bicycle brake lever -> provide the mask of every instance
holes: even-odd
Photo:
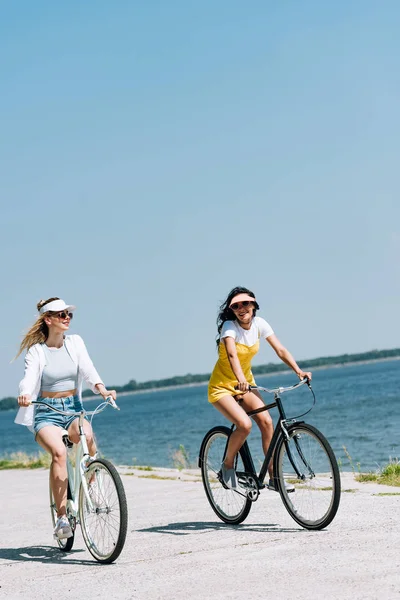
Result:
[[[120,409],[111,395],[106,398],[106,399],[112,407],[116,409],[116,410],[120,410]]]

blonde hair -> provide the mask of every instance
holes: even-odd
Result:
[[[53,312],[47,311],[39,316],[35,323],[32,326],[25,335],[22,341],[18,352],[15,359],[25,350],[29,350],[30,347],[37,343],[43,343],[47,340],[49,332],[48,326],[45,322],[45,318],[49,316]],[[47,304],[55,300],[59,300],[59,297],[53,297],[46,300],[40,300],[37,305],[37,309],[39,312],[41,308]]]

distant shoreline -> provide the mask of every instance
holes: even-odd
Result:
[[[132,395],[151,393],[163,391],[199,387],[208,385],[208,379],[203,381],[184,384],[179,384],[168,386],[121,392],[117,392],[117,398]],[[325,370],[344,367],[343,368],[359,365],[363,365],[382,362],[400,361],[400,356],[392,357],[372,359],[361,361],[357,361],[316,366],[311,368],[312,372],[321,370]],[[255,379],[262,377],[270,377],[278,375],[287,374],[292,371],[288,368],[269,373],[260,373],[255,375]],[[82,401],[97,399],[99,395],[84,396]]]
[[[344,362],[330,363],[307,367],[307,361],[298,361],[305,365],[304,369],[308,369],[314,372],[326,369],[343,368],[359,365],[363,365],[383,362],[400,361],[400,353],[399,355],[349,361]],[[117,397],[122,397],[126,396],[159,392],[171,390],[192,388],[204,386],[208,384],[208,378],[203,380],[189,383],[180,383],[156,387],[157,386],[133,390],[121,391],[117,391]],[[290,367],[286,367],[279,370],[275,370],[271,372],[259,373],[254,373],[255,379],[262,377],[270,377],[291,373]],[[3,400],[16,400],[16,398],[5,398],[0,400],[0,413],[15,410],[19,407],[15,404],[6,408],[1,408]],[[97,399],[98,395],[83,395],[83,401],[91,401]],[[254,365],[253,369],[255,370],[263,365]],[[311,362],[316,359],[310,359]]]

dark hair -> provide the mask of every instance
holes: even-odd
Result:
[[[256,311],[260,308],[255,298],[255,294],[247,288],[238,286],[232,289],[229,293],[225,301],[221,304],[218,315],[217,320],[217,326],[218,334],[216,339],[217,349],[220,343],[220,336],[223,324],[229,320],[235,320],[236,316],[230,307],[230,303],[235,296],[242,293],[245,293],[254,298],[254,305],[253,316],[256,316]]]

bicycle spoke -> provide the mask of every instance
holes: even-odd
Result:
[[[125,496],[120,478],[114,467],[107,461],[100,459],[90,465],[85,475],[93,508],[90,507],[82,488],[80,494],[80,509],[82,529],[85,541],[91,553],[101,562],[112,562],[119,554],[125,541],[127,522],[127,512]]]
[[[277,465],[280,489],[283,502],[294,519],[306,528],[317,529],[325,527],[333,518],[336,513],[340,496],[340,481],[336,461],[328,443],[322,435],[313,426],[299,425],[291,429],[288,442],[281,444],[278,453]]]
[[[203,482],[207,496],[213,509],[220,518],[226,522],[237,523],[241,522],[247,515],[251,506],[251,501],[248,499],[244,489],[243,493],[230,489],[225,488],[219,479],[219,474],[227,440],[226,428],[221,428],[221,430],[215,431],[210,434],[203,448],[203,453],[201,457],[201,463]],[[237,471],[245,471],[241,456],[239,456],[237,466]]]

